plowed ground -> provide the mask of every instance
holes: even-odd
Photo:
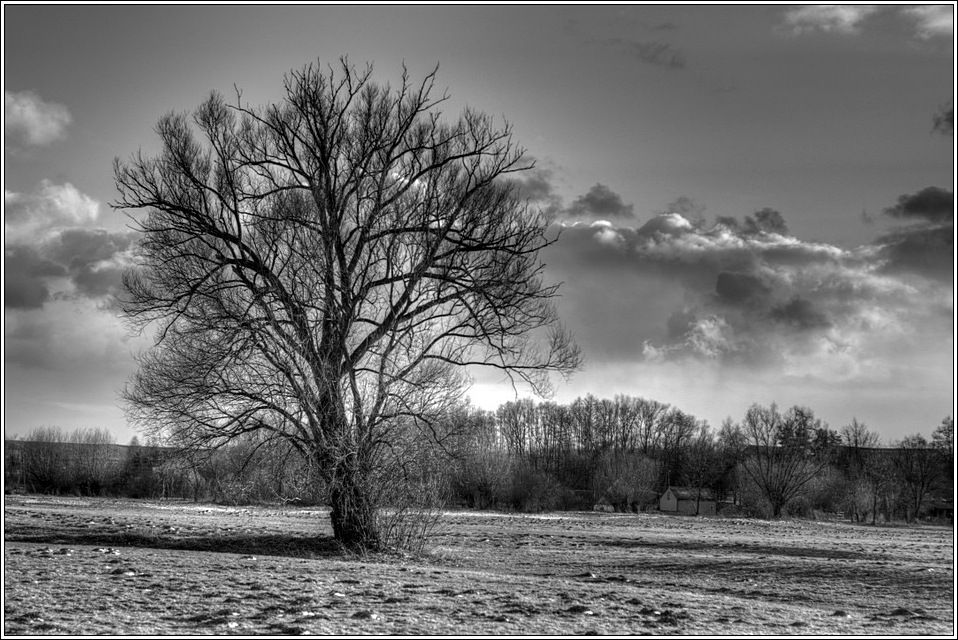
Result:
[[[561,513],[529,515],[449,511],[425,555],[346,555],[333,544],[326,511],[315,509],[220,506],[116,500],[6,496],[4,508],[4,635],[37,634],[245,634],[585,635],[590,634],[769,635],[954,635],[954,529],[937,526],[869,526],[839,522],[763,521],[640,514]]]

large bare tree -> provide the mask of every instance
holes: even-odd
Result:
[[[553,372],[568,374],[580,366],[579,350],[557,321],[554,303],[558,286],[545,282],[539,252],[551,243],[544,218],[518,198],[513,174],[530,167],[513,141],[510,128],[468,108],[455,122],[445,123],[438,108],[448,97],[434,95],[435,70],[417,83],[404,71],[398,87],[374,83],[371,66],[359,71],[344,60],[336,68],[311,65],[287,74],[283,100],[257,109],[214,93],[190,115],[173,113],[159,120],[160,155],[115,162],[116,208],[128,211],[139,234],[139,264],[126,276],[122,309],[138,329],[155,328],[157,338],[125,390],[131,417],[147,430],[160,430],[185,446],[215,446],[249,431],[266,430],[285,438],[314,462],[328,486],[334,537],[348,546],[375,547],[385,544],[378,518],[385,499],[376,487],[377,479],[416,476],[410,463],[439,432],[436,422],[468,383],[466,364],[496,367],[543,393]]]

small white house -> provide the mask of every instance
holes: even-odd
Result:
[[[679,487],[669,486],[660,498],[659,505],[660,511],[693,515],[715,515],[717,510],[716,500],[710,489],[703,488]]]

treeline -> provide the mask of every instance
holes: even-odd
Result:
[[[164,499],[182,499],[238,504],[294,501],[317,505],[323,498],[309,465],[285,443],[248,436],[218,449],[194,451],[189,449],[165,446],[153,439],[141,444],[136,436],[128,445],[117,445],[111,432],[101,429],[81,429],[68,433],[57,427],[37,428],[22,439],[5,441],[4,477],[7,491],[15,489],[31,493]]]
[[[462,453],[452,485],[459,503],[475,507],[495,506],[522,509],[588,508],[600,502],[620,511],[653,509],[668,485],[707,489],[727,511],[762,517],[789,515],[808,516],[815,512],[842,513],[857,521],[899,520],[948,516],[953,490],[953,420],[947,417],[934,431],[930,440],[920,433],[883,446],[878,435],[857,419],[835,432],[803,406],[781,411],[775,406],[752,405],[739,423],[728,419],[717,429],[678,409],[657,401],[623,395],[603,400],[590,395],[566,405],[523,400],[502,404],[495,413],[469,409],[458,417],[470,425],[455,431],[470,435],[458,448]]]
[[[655,509],[661,495],[669,485],[705,489],[719,501],[721,511],[759,517],[809,516],[819,512],[839,514],[858,522],[950,518],[954,483],[953,420],[947,417],[927,438],[919,433],[888,444],[856,419],[835,432],[804,407],[751,406],[739,423],[728,418],[718,429],[677,408],[652,400],[623,395],[607,400],[588,395],[567,404],[521,400],[505,403],[493,412],[462,405],[440,425],[431,425],[443,454],[453,458],[437,472],[448,504],[481,509],[490,508],[528,511],[605,508],[628,512]],[[185,499],[231,503],[275,502],[322,503],[325,493],[308,461],[284,441],[249,435],[214,450],[195,451],[161,446],[156,442],[118,446],[104,430],[81,430],[68,434],[56,428],[38,429],[20,441],[6,441],[5,484],[28,492]]]

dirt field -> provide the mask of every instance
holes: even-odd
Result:
[[[332,545],[327,515],[321,510],[250,508],[108,500],[7,496],[4,509],[4,634],[426,634],[433,635],[630,634],[729,635],[782,634],[954,635],[954,530],[935,526],[876,527],[834,522],[792,521],[777,522],[639,514],[565,513],[530,515],[451,511],[429,552],[421,557],[346,557]]]

